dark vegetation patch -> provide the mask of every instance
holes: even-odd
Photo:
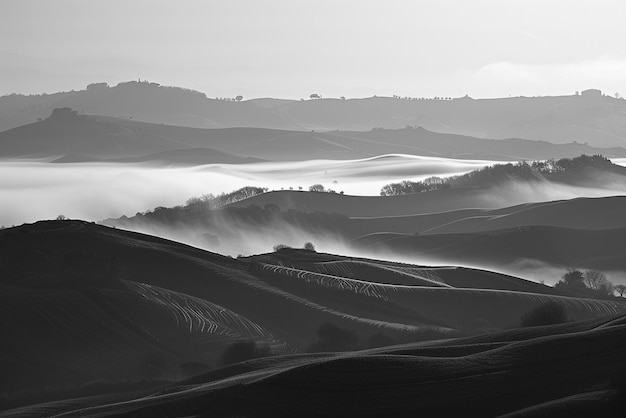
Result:
[[[575,170],[592,167],[612,172],[619,172],[624,174],[625,170],[621,167],[614,164],[607,158],[601,155],[590,156],[582,155],[574,158],[551,159],[543,161],[522,161],[515,164],[498,164],[482,168],[460,176],[453,176],[445,178],[431,177],[419,182],[405,181],[385,185],[380,192],[380,196],[389,196],[411,194],[436,190],[455,188],[468,188],[492,186],[512,179],[530,181],[551,180],[556,181],[560,180],[562,174]]]

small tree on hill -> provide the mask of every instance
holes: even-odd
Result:
[[[555,284],[555,288],[562,288],[574,290],[583,290],[587,289],[585,282],[585,278],[582,272],[578,270],[574,269],[569,269],[562,277],[560,281]]]
[[[242,99],[243,101],[243,96],[241,95],[239,95],[235,97],[235,101],[240,102]]]
[[[604,274],[598,271],[593,270],[589,270],[584,273],[584,282],[586,286],[590,289],[603,294],[609,295],[613,295],[613,284],[608,280]]]
[[[615,285],[614,287],[614,291],[618,293],[620,297],[623,297],[626,292],[626,286],[621,284],[619,285]]]
[[[314,192],[324,192],[325,190],[324,186],[321,184],[315,184],[309,187],[309,191]]]
[[[315,247],[313,243],[309,242],[306,242],[303,247],[305,250],[314,251],[315,251]]]

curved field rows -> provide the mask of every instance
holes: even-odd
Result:
[[[189,333],[204,333],[217,334],[235,337],[245,336],[273,340],[272,334],[256,323],[228,309],[202,299],[142,283],[128,281],[124,282],[134,291],[149,301],[164,306],[172,313],[179,327],[185,327]]]
[[[385,300],[398,306],[417,310],[424,315],[451,321],[459,325],[468,326],[468,322],[481,320],[494,327],[515,326],[523,314],[540,305],[550,302],[555,302],[565,307],[571,319],[583,320],[603,315],[612,315],[626,312],[626,305],[617,301],[577,298],[528,292],[487,289],[393,285],[340,277],[291,268],[260,263],[259,270],[278,279],[297,280],[302,283],[339,291],[355,293],[368,297]]]
[[[372,275],[378,274],[392,277],[381,278],[380,281],[396,281],[400,284],[419,286],[429,286],[452,287],[445,283],[442,279],[432,272],[432,270],[417,268],[389,266],[370,262],[356,261],[331,261],[310,264],[310,268],[315,271],[320,273],[349,278],[355,278],[359,275],[365,274]]]

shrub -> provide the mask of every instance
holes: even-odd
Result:
[[[319,340],[310,346],[309,351],[315,352],[348,351],[358,349],[359,340],[359,336],[351,330],[345,328],[341,328],[330,322],[326,322],[319,327],[317,332]]]
[[[287,249],[291,248],[290,246],[283,244],[275,244],[273,248],[274,252],[278,252],[278,251],[283,249]]]
[[[228,365],[252,359],[269,356],[271,352],[270,348],[266,346],[260,346],[254,341],[240,341],[231,344],[226,348],[221,358],[222,365]]]
[[[522,316],[520,324],[521,327],[527,327],[551,325],[569,322],[568,321],[566,309],[560,304],[554,301],[549,301],[531,310]]]

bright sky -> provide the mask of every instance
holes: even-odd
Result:
[[[99,0],[0,0],[0,95],[11,93],[40,93],[84,88],[89,83],[103,81],[113,84],[139,78],[164,84],[197,89],[212,97],[277,97],[297,99],[316,92],[326,97],[361,97],[379,95],[498,97],[571,94],[578,89],[599,88],[612,95],[616,92],[626,96],[626,3],[622,0],[274,0]]]

